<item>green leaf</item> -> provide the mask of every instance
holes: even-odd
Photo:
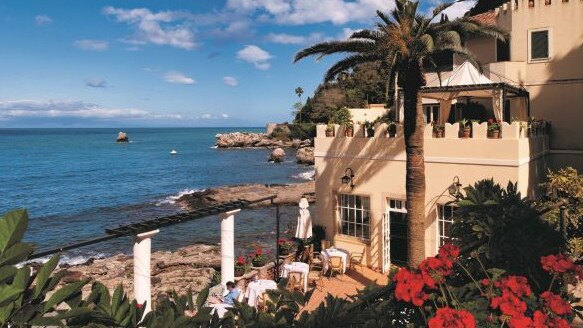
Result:
[[[0,218],[0,255],[4,252],[10,247],[16,243],[21,241],[27,228],[28,220],[28,216],[26,210],[22,209],[20,209],[9,212]]]
[[[204,288],[198,295],[196,301],[196,309],[199,310],[203,308],[204,303],[208,298],[209,292],[209,288]]]
[[[7,281],[11,281],[17,272],[18,269],[16,267],[12,266],[3,266],[5,267],[0,267],[0,283],[6,282]]]
[[[36,298],[41,295],[47,284],[50,276],[58,264],[59,260],[59,256],[55,255],[39,269],[38,273],[36,277],[36,285],[35,285],[33,297]]]
[[[90,279],[84,279],[64,286],[58,290],[51,296],[47,302],[44,307],[44,311],[45,313],[53,309],[57,305],[81,292],[82,287],[88,283]]]
[[[19,288],[15,286],[9,285],[1,285],[0,288],[0,307],[12,302],[18,298],[24,291],[24,289]]]
[[[4,252],[0,254],[0,266],[13,265],[17,264],[26,260],[33,251],[33,249],[31,245],[24,243],[17,243],[8,248]]]

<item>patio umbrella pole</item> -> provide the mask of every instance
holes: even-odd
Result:
[[[280,208],[279,204],[276,204],[276,243],[275,252],[276,256],[275,271],[275,281],[279,283],[279,274],[280,276],[279,267],[279,261],[280,263],[279,254],[279,249],[280,229]]]

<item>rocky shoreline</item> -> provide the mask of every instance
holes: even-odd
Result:
[[[168,291],[173,289],[180,293],[184,293],[190,288],[195,294],[212,284],[213,278],[220,270],[220,245],[194,244],[171,251],[158,251],[152,253],[151,264],[153,301],[165,296]],[[275,203],[283,205],[296,205],[301,197],[306,193],[310,202],[314,201],[313,193],[315,189],[315,182],[309,182],[286,185],[251,184],[219,187],[183,196],[176,201],[184,210],[191,210],[195,208],[236,199],[257,199],[270,195],[277,195]],[[119,254],[114,256],[98,259],[93,258],[82,264],[74,265],[64,265],[60,267],[66,271],[62,282],[70,282],[84,278],[88,278],[102,283],[112,292],[120,283],[129,295],[133,298],[133,255]],[[253,205],[256,207],[269,206],[271,202],[264,202]],[[90,284],[82,290],[86,296],[90,291]]]
[[[253,200],[262,198],[271,195],[277,195],[273,203],[284,205],[297,204],[303,194],[307,194],[308,200],[313,202],[315,196],[311,195],[315,190],[315,181],[285,185],[247,184],[243,185],[225,186],[187,194],[179,198],[176,203],[186,210],[190,210],[219,203],[242,199]],[[270,202],[266,201],[261,203],[256,204],[253,206],[269,206]]]
[[[152,253],[151,261],[152,283],[152,293],[153,301],[165,296],[167,292],[173,289],[180,293],[184,293],[190,288],[195,294],[210,286],[214,276],[220,271],[220,245],[195,244],[187,247],[180,248],[173,252],[159,251]],[[71,282],[84,278],[88,278],[102,283],[112,292],[120,283],[131,298],[134,294],[133,287],[133,256],[122,254],[110,257],[101,259],[91,259],[83,264],[64,267],[65,273],[62,283]],[[84,296],[90,292],[90,284],[83,289]]]

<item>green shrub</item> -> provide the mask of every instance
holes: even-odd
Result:
[[[270,136],[272,138],[278,140],[285,141],[289,141],[290,139],[289,132],[285,129],[280,126],[276,126],[278,127],[275,127]]]
[[[290,132],[289,137],[292,139],[298,139],[303,140],[308,139],[313,140],[316,136],[316,124],[312,123],[297,123],[288,125]]]
[[[486,266],[500,268],[511,274],[526,276],[535,286],[548,286],[548,276],[540,267],[540,258],[545,255],[559,253],[566,244],[559,234],[553,227],[543,220],[531,202],[521,197],[516,184],[510,182],[505,189],[491,179],[485,179],[465,188],[465,195],[458,203],[459,207],[455,212],[454,223],[452,229],[452,237],[461,247],[465,254],[473,254],[484,259]]]
[[[352,118],[352,116],[348,108],[346,107],[342,107],[340,108],[335,110],[332,116],[331,121],[333,123],[342,125],[351,122]]]

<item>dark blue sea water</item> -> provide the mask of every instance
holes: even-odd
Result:
[[[302,182],[301,174],[313,170],[290,161],[279,164],[266,162],[270,149],[216,149],[212,147],[217,133],[237,131],[260,132],[264,129],[202,128],[145,128],[141,129],[127,129],[131,142],[127,144],[116,144],[117,129],[0,129],[0,214],[15,208],[27,208],[31,219],[25,239],[36,244],[38,249],[45,249],[100,235],[106,228],[181,211],[173,200],[181,193],[224,185],[251,183],[285,183]],[[219,235],[217,219],[210,218],[165,229],[154,239],[154,249],[170,249],[195,242],[217,242]],[[273,233],[273,209],[261,209],[252,211],[244,211],[238,218],[237,233],[249,237],[261,239],[261,233]],[[71,252],[67,256],[107,255],[131,250],[131,241],[122,239]],[[175,148],[179,153],[174,156],[169,154]]]

